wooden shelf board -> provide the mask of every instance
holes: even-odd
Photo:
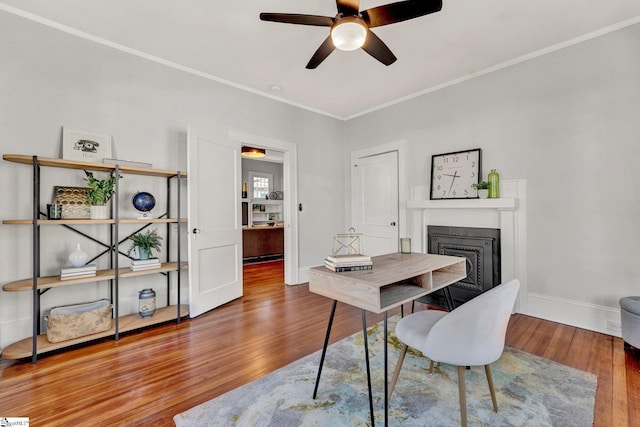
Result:
[[[177,306],[174,305],[166,307],[158,308],[152,317],[148,318],[142,318],[137,313],[121,317],[119,320],[119,327],[120,333],[127,332],[162,323],[177,319]],[[180,306],[181,318],[189,315],[189,306],[184,304]]]
[[[149,318],[143,319],[137,313],[125,316],[119,318],[119,332],[122,333],[131,331],[177,319],[177,306],[170,306],[157,309],[155,314]],[[71,346],[115,335],[115,323],[111,322],[113,326],[108,330],[100,333],[85,336],[57,343],[52,343],[47,340],[46,334],[42,334],[37,337],[37,354],[41,354],[57,350]],[[32,356],[32,338],[29,337],[9,345],[2,352],[2,358],[7,359],[18,359],[27,358]],[[188,305],[180,305],[180,313],[181,317],[185,317],[189,315],[189,310]]]
[[[95,220],[87,219],[63,219],[57,220],[39,219],[37,222],[38,225],[84,225],[107,224],[114,224],[116,220],[110,219],[99,219]],[[20,224],[29,225],[33,224],[33,219],[9,219],[7,220],[3,220],[3,224]]]
[[[252,199],[242,199],[243,201],[247,201],[252,204],[276,205],[281,204],[282,204],[284,200],[282,199],[275,200],[271,199],[262,199],[254,198]]]
[[[149,223],[186,223],[188,219],[184,218],[180,218],[179,220],[176,218],[168,218],[146,219],[142,219],[128,218],[126,219],[120,219],[119,222],[123,224],[127,223],[142,223],[140,224]]]
[[[43,289],[88,283],[93,283],[105,280],[110,280],[115,278],[115,273],[114,269],[98,270],[95,276],[75,279],[61,280],[59,275],[54,276],[40,277],[38,280],[37,289]],[[132,271],[129,267],[119,268],[119,277],[123,278],[148,275],[177,270],[177,262],[170,262],[166,263],[162,263],[160,268],[138,271]],[[28,291],[33,289],[33,280],[31,278],[8,283],[2,286],[4,291]],[[180,264],[182,269],[188,268],[188,263],[184,262]]]
[[[115,170],[116,165],[81,161],[74,161],[61,159],[41,157],[37,157],[38,164],[42,166],[66,168],[71,169],[86,169],[94,171],[110,172]],[[179,173],[175,171],[135,167],[123,165],[119,165],[119,171],[124,174],[129,174],[162,177],[170,177],[175,176]],[[33,156],[16,154],[6,154],[2,156],[4,160],[17,163],[29,164],[33,164]],[[186,178],[186,173],[180,172],[181,177]]]
[[[141,276],[165,272],[173,271],[177,271],[177,262],[169,262],[167,263],[162,263],[160,268],[150,269],[149,270],[133,271],[127,267],[119,269],[119,277],[122,278]],[[188,268],[188,263],[182,261],[181,265],[181,269],[183,270]]]
[[[68,219],[54,220],[40,219],[36,222],[40,225],[85,225],[108,224],[113,224],[117,221],[113,219],[101,219],[97,220],[85,219]],[[184,218],[176,219],[178,218],[160,218],[156,219],[153,218],[149,219],[121,219],[117,222],[121,224],[137,223],[135,224],[156,223],[186,223],[188,219]],[[3,224],[8,224],[29,225],[33,224],[33,220],[29,219],[11,219],[7,220],[2,220]]]
[[[458,270],[440,271],[433,271],[433,288],[437,288],[447,286],[452,283],[455,283],[464,279],[468,276],[465,270],[465,266],[461,265]]]
[[[396,304],[402,304],[413,301],[418,297],[425,293],[425,289],[419,286],[404,284],[394,284],[380,288],[380,304],[379,308],[383,310],[386,307]]]

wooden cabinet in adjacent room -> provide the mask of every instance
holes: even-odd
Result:
[[[282,257],[284,253],[284,226],[261,226],[257,227],[243,228],[243,257],[245,261],[250,260],[270,259],[275,258]]]

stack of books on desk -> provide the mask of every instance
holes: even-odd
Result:
[[[359,271],[364,270],[372,270],[372,262],[371,257],[359,254],[355,254],[353,255],[336,255],[328,256],[325,260],[325,267],[335,272]]]
[[[61,268],[60,277],[61,280],[67,280],[83,278],[96,276],[96,264],[88,264],[78,267],[70,266],[66,266]]]
[[[132,271],[138,271],[152,269],[161,267],[160,259],[156,258],[150,258],[143,260],[132,260],[130,268]]]

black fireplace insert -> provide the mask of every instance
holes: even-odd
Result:
[[[499,284],[501,279],[500,246],[500,230],[487,228],[436,226],[427,226],[428,253],[463,257],[467,259],[467,270],[468,274],[466,278],[449,286],[452,300],[448,302],[444,292],[440,290],[419,299],[418,301],[450,310],[468,301]]]

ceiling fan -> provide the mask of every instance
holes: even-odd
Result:
[[[363,11],[359,11],[360,0],[336,0],[338,13],[333,17],[302,14],[274,13],[260,13],[260,20],[305,25],[331,27],[330,34],[316,51],[306,66],[307,69],[314,69],[324,61],[333,50],[337,49],[349,51],[361,48],[373,57],[387,66],[396,61],[396,57],[381,39],[376,36],[370,29],[376,27],[387,25],[415,18],[440,11],[442,7],[442,0],[411,0],[401,1],[371,8]]]

